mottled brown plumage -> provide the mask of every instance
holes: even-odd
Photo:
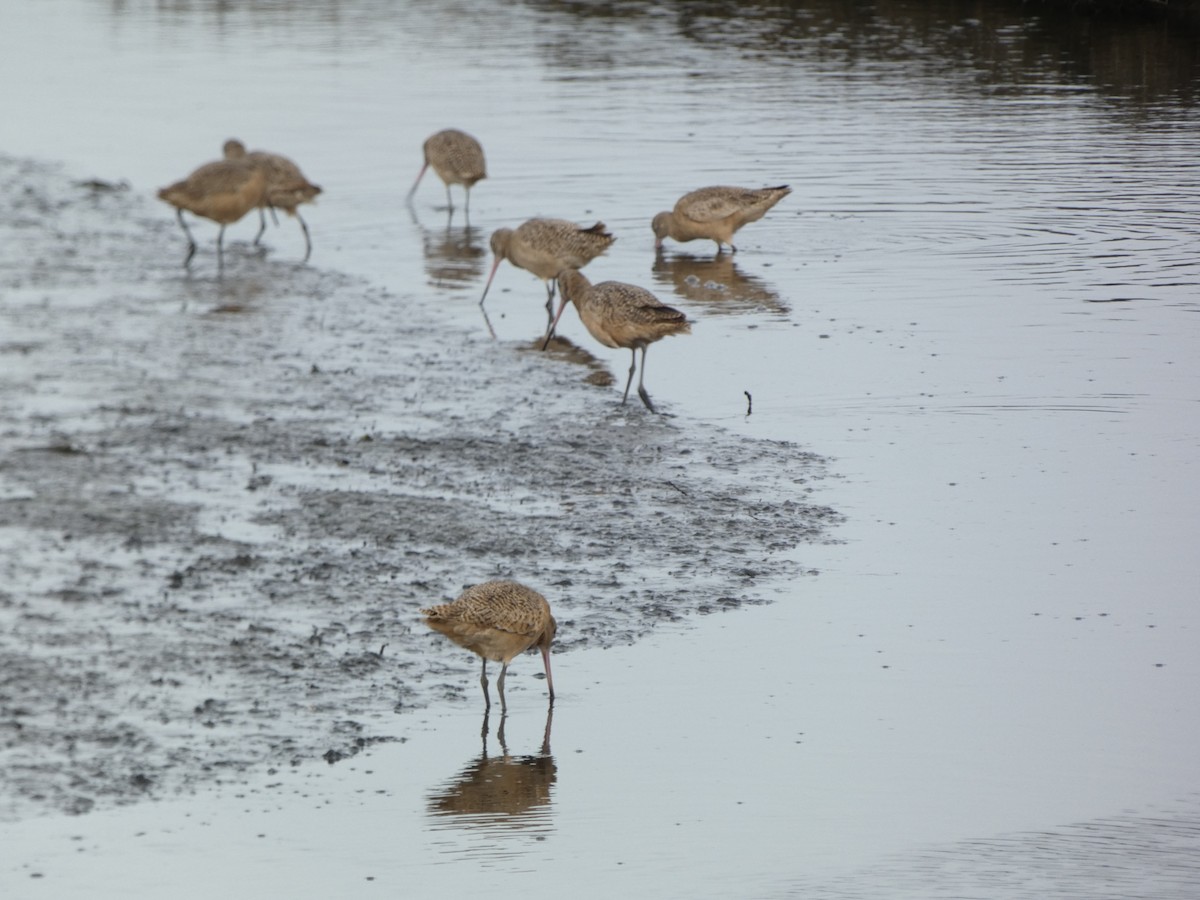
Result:
[[[497,683],[502,710],[506,711],[504,681],[508,666],[515,657],[535,645],[542,653],[551,704],[555,698],[550,667],[550,648],[556,632],[556,624],[546,600],[541,594],[514,581],[492,581],[467,588],[455,601],[420,610],[429,626],[483,659],[481,680],[486,706],[490,708],[486,664],[488,660],[503,663]]]
[[[532,273],[547,284],[547,306],[548,322],[552,315],[555,281],[559,273],[567,269],[579,269],[603,252],[616,240],[599,221],[588,229],[566,220],[542,218],[532,218],[514,229],[502,228],[495,231],[490,238],[490,245],[495,257],[480,303],[481,307],[500,263],[504,258],[514,265]]]
[[[474,137],[458,129],[445,129],[429,137],[423,144],[424,163],[408,195],[409,200],[415,192],[426,170],[431,166],[445,185],[448,208],[453,210],[450,188],[451,183],[463,185],[465,192],[465,210],[469,215],[469,199],[471,187],[477,182],[487,177],[486,164],[482,147]]]
[[[651,412],[655,410],[644,387],[645,356],[648,345],[666,336],[689,333],[690,326],[682,312],[661,303],[650,291],[634,285],[612,281],[591,284],[579,271],[573,269],[562,272],[557,279],[561,294],[559,310],[548,331],[545,348],[568,302],[574,303],[584,325],[591,335],[607,347],[631,349],[632,358],[622,403],[626,403],[636,364],[636,351],[642,349],[642,361],[638,390],[639,397]]]
[[[225,159],[243,159],[262,170],[266,178],[267,185],[264,202],[259,205],[260,217],[260,228],[253,243],[258,244],[265,229],[265,208],[281,209],[297,219],[302,229],[306,244],[305,262],[311,256],[311,242],[309,230],[305,221],[298,211],[299,204],[313,201],[322,191],[321,187],[308,181],[298,166],[290,159],[281,155],[262,151],[247,152],[244,145],[235,138],[225,141],[223,149]]]
[[[658,213],[652,220],[652,228],[656,237],[655,248],[660,249],[665,238],[669,237],[677,241],[685,242],[697,239],[710,239],[716,241],[719,253],[723,244],[728,244],[734,253],[737,249],[732,242],[733,234],[745,225],[761,218],[772,207],[791,192],[788,186],[753,189],[724,186],[713,186],[692,191],[679,199],[672,210]]]
[[[226,225],[236,222],[248,212],[265,202],[267,180],[264,171],[246,160],[222,160],[201,166],[183,180],[159,190],[158,197],[176,207],[178,220],[189,242],[189,249],[184,261],[184,268],[188,267],[197,247],[182,215],[185,210],[217,222],[220,226],[217,242],[218,266],[223,266],[223,235]]]

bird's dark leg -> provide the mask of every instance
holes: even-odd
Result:
[[[306,252],[302,262],[306,262],[309,260],[311,253],[311,243],[309,231],[306,223],[298,211],[296,211],[295,215],[298,220],[303,232],[306,244]]]
[[[556,279],[550,279],[547,286],[548,296],[546,306],[548,317],[548,335],[552,334],[551,329],[553,325],[553,304],[555,296],[556,286]]]
[[[451,191],[448,182],[445,186],[447,201],[447,208],[450,212],[454,212],[454,206],[452,202]]]
[[[552,702],[548,707],[546,721],[541,749],[543,755],[550,755],[551,732],[553,708]]]
[[[486,674],[486,658],[483,659],[480,683],[485,697],[485,712],[490,709],[490,696],[488,690],[488,680]]]
[[[221,223],[217,240],[218,268],[219,273],[223,272],[223,234],[225,229],[225,225]]]
[[[261,238],[265,231],[266,227],[265,210],[263,207],[259,207],[260,217],[260,227],[253,242],[254,246],[258,246]]]
[[[657,413],[650,400],[649,396],[644,387],[644,373],[646,365],[646,357],[647,347],[643,346],[642,351],[642,363],[639,375],[639,382],[638,393],[644,404],[653,413]]]
[[[631,365],[628,374],[627,382],[623,396],[622,405],[626,403],[633,376],[636,369],[636,348],[631,348]]]
[[[188,268],[197,248],[193,237],[183,217],[183,208],[177,208],[177,217],[180,224],[183,229],[188,240],[189,247],[183,264],[185,269]]]
[[[506,715],[506,701],[504,691],[504,684],[507,667],[507,662],[502,667],[501,673],[497,681],[498,690],[500,698],[501,704],[502,715]]]

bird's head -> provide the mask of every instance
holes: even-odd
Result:
[[[663,211],[654,216],[652,223],[652,229],[656,238],[655,245],[656,249],[661,248],[663,239],[669,236],[670,226],[670,213]]]

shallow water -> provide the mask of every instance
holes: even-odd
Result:
[[[152,896],[165,884],[325,895],[369,879],[436,892],[474,885],[480,865],[513,894],[536,872],[552,886],[624,887],[671,896],[1139,896],[1154,875],[1156,897],[1196,893],[1197,578],[1199,187],[1196,43],[1180,24],[1085,22],[956,4],[817,5],[626,5],[527,4],[480,16],[478,5],[358,3],[327,6],[176,4],[147,9],[74,3],[7,14],[0,40],[0,76],[32,87],[0,96],[0,152],[63,162],[76,177],[123,181],[145,196],[217,154],[226,136],[290,154],[327,192],[308,210],[317,276],[287,274],[304,247],[294,222],[269,230],[266,261],[247,253],[251,222],[232,228],[233,274],[216,283],[211,228],[197,227],[202,249],[187,280],[170,257],[135,278],[130,307],[170,284],[172,303],[216,328],[165,326],[165,303],[119,320],[146,328],[123,344],[181,333],[203,346],[230,330],[249,353],[279,339],[281,302],[338,298],[326,321],[402,331],[408,302],[467,346],[487,376],[516,396],[541,365],[522,351],[545,324],[540,284],[503,264],[487,301],[496,347],[478,310],[490,230],[540,214],[607,223],[619,240],[587,273],[646,285],[694,319],[693,334],[653,346],[646,381],[680,443],[714,425],[756,440],[787,440],[833,461],[814,498],[848,517],[833,545],[802,546],[791,557],[820,574],[762,588],[776,604],[680,622],[620,650],[571,649],[558,666],[552,766],[534,764],[539,800],[507,827],[431,810],[481,756],[473,682],[466,664],[444,649],[446,699],[375,726],[408,738],[325,770],[312,762],[194,798],[11,826],[1,885],[44,896],[82,895],[122,870],[122,894]],[[793,195],[739,235],[739,254],[712,259],[711,246],[673,245],[656,261],[648,218],[704,183],[792,184]],[[471,227],[445,213],[442,186],[428,174],[409,213],[403,206],[427,134],[453,124],[482,139],[492,175],[472,192]],[[364,408],[363,425],[392,436],[454,417],[465,435],[503,426],[460,397],[422,397],[418,380],[395,380],[405,402]],[[617,383],[569,397],[620,441],[652,426],[638,408],[616,411],[626,355],[597,347],[569,315],[561,331],[608,367]],[[540,683],[516,678],[506,740],[515,757],[538,759],[543,730]],[[271,543],[278,525],[228,513],[219,484],[191,484],[217,518],[202,527],[228,540]],[[270,404],[227,390],[219,370],[196,365],[208,402],[228,417],[270,415]],[[85,420],[97,400],[79,386],[18,400],[68,423]],[[82,283],[53,293],[52,306],[87,305],[104,286]],[[357,302],[333,272],[347,272],[387,291]],[[425,365],[446,367],[436,331],[415,338]],[[154,248],[184,251],[164,206]],[[20,253],[53,260],[53,235],[34,233]],[[372,374],[322,392],[351,405]],[[500,409],[526,426],[538,416],[537,398]],[[638,560],[666,597],[688,586]],[[69,577],[51,572],[17,587],[35,596]],[[584,559],[577,568],[599,583],[611,561]],[[477,580],[495,560],[464,565],[462,581]],[[554,416],[572,416],[564,397],[544,398]],[[207,865],[215,852],[232,863],[218,876]],[[278,370],[312,361],[302,350]],[[563,363],[563,379],[591,372]]]

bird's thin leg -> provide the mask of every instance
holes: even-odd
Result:
[[[219,273],[223,271],[223,234],[225,229],[225,225],[221,223],[218,235],[217,242],[218,268]]]
[[[507,663],[502,665],[502,670],[497,682],[498,690],[501,703],[502,716],[506,714],[507,710],[506,705],[506,701],[504,691],[504,684],[507,667]]]
[[[451,195],[450,185],[447,183],[445,187],[447,199],[447,207],[449,211],[453,212],[454,208]]]
[[[193,237],[183,217],[183,208],[177,208],[177,218],[187,237],[189,247],[183,264],[185,269],[188,268],[197,248]]]
[[[490,697],[488,689],[488,680],[486,674],[486,658],[483,659],[480,683],[485,697],[485,712],[490,709]]]
[[[636,368],[636,348],[631,348],[631,364],[628,375],[627,382],[623,396],[622,405],[626,403],[630,387],[632,382],[632,378]]]
[[[553,305],[556,289],[556,279],[551,278],[547,283],[547,289],[548,293],[546,306],[548,317],[548,334],[552,327],[554,318],[553,311]]]
[[[644,387],[644,375],[646,364],[646,357],[647,347],[643,346],[642,351],[642,363],[639,375],[639,382],[638,393],[644,404],[653,413],[657,413],[650,400],[649,396]]]
[[[302,261],[306,263],[309,259],[311,254],[311,241],[308,226],[298,211],[296,211],[295,215],[298,220],[303,232],[306,244],[306,252]]]
[[[265,231],[266,227],[265,210],[263,207],[259,207],[260,219],[260,227],[253,242],[254,246],[258,246],[261,238]]]
[[[268,202],[268,209],[270,210],[272,217],[272,223],[278,228],[279,222],[276,212],[275,207]]]

